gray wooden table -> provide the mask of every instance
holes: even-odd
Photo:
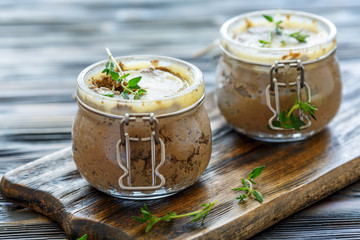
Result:
[[[360,80],[360,1],[322,1],[318,0],[304,1],[250,1],[228,0],[217,1],[193,0],[158,0],[154,1],[138,0],[110,0],[102,2],[93,0],[51,1],[1,0],[0,6],[0,177],[6,172],[28,162],[70,145],[71,125],[77,107],[73,97],[78,73],[85,67],[106,57],[104,46],[109,47],[115,55],[144,54],[166,55],[183,59],[194,63],[204,72],[207,90],[213,89],[215,76],[216,60],[212,54],[197,58],[193,57],[196,52],[213,41],[217,36],[220,25],[231,17],[248,11],[280,8],[306,11],[321,15],[333,21],[338,28],[338,52],[343,78],[355,78]],[[284,220],[254,237],[254,239],[332,239],[337,238],[360,239],[360,181],[310,207]],[[0,239],[66,239],[66,235],[56,223],[33,211],[19,207],[4,200],[0,194]],[[360,114],[357,109],[353,114]]]

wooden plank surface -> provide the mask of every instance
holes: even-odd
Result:
[[[306,141],[280,144],[255,141],[233,132],[220,115],[213,100],[213,94],[208,95],[207,108],[210,115],[214,137],[213,152],[210,165],[195,185],[173,196],[163,199],[145,201],[156,216],[163,216],[168,210],[180,214],[192,211],[206,202],[220,201],[208,216],[205,227],[195,223],[189,223],[184,219],[169,223],[159,223],[151,232],[143,234],[147,224],[140,224],[130,217],[139,215],[144,201],[132,201],[118,199],[106,195],[91,187],[79,174],[73,161],[70,147],[15,169],[4,176],[1,183],[2,193],[8,200],[23,206],[31,208],[53,219],[59,223],[72,240],[88,233],[88,239],[221,239],[235,238],[246,239],[303,208],[360,179],[360,115],[354,115],[352,109],[360,108],[360,95],[354,93],[360,90],[360,84],[345,80],[345,90],[352,86],[351,94],[345,95],[342,110],[328,129]],[[238,194],[230,190],[239,186],[241,177],[246,177],[252,169],[265,164],[267,168],[258,179],[257,189],[263,193],[264,200],[261,204],[253,200],[240,203],[235,199]]]
[[[144,201],[129,201],[113,198],[94,189],[80,176],[73,161],[70,147],[15,169],[4,176],[1,183],[2,193],[8,200],[23,206],[31,208],[53,219],[59,223],[72,240],[87,233],[90,239],[223,239],[231,238],[246,239],[303,208],[360,179],[360,114],[353,114],[352,109],[360,108],[360,84],[352,81],[345,81],[345,91],[352,90],[344,96],[343,107],[328,129],[306,141],[289,143],[264,143],[241,136],[230,129],[219,113],[211,93],[208,97],[206,105],[210,116],[214,138],[212,158],[207,170],[195,185],[171,197],[145,202],[156,215],[161,216],[170,211],[180,214],[192,211],[206,202],[220,201],[209,215],[204,228],[184,219],[171,223],[160,223],[150,232],[144,235],[145,225],[134,221],[130,216],[138,216]],[[263,193],[264,200],[262,204],[252,200],[239,204],[235,198],[238,194],[230,190],[239,186],[241,177],[246,177],[253,168],[266,164],[266,170],[258,179],[257,189]]]
[[[216,38],[220,25],[228,18],[248,11],[279,8],[301,10],[319,14],[332,20],[338,28],[338,52],[343,80],[359,80],[360,52],[360,3],[354,0],[346,1],[330,1],[318,0],[293,2],[276,0],[272,1],[259,0],[247,2],[232,0],[217,1],[193,0],[120,1],[114,0],[105,2],[76,0],[72,1],[29,1],[21,0],[17,1],[3,0],[0,4],[0,168],[0,176],[10,170],[69,145],[71,124],[77,106],[72,98],[75,88],[76,76],[84,67],[104,57],[103,46],[110,47],[115,55],[138,54],[157,54],[178,57],[196,64],[204,73],[208,91],[213,88],[216,63],[211,54],[194,60],[193,54]],[[256,237],[260,239],[318,239],[341,238],[358,239],[360,235],[359,225],[360,203],[360,183],[358,182],[311,207],[273,226]],[[5,201],[0,194],[0,239],[16,239],[21,234],[22,239],[64,239],[65,235],[57,225],[41,215]],[[356,87],[344,89],[344,94],[356,94]],[[357,114],[359,109],[353,108],[353,114]]]

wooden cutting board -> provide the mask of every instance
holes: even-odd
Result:
[[[214,104],[212,94],[207,99],[206,106],[210,115],[213,132],[213,152],[210,164],[200,179],[191,187],[173,196],[163,199],[143,201],[134,201],[117,199],[100,192],[93,188],[79,175],[73,161],[70,147],[20,167],[6,174],[1,181],[3,195],[9,200],[18,204],[35,210],[53,219],[59,223],[72,240],[87,233],[90,239],[244,239],[248,238],[279,221],[359,179],[360,175],[360,115],[356,109],[360,109],[360,95],[355,91],[359,84],[355,82],[346,89],[341,110],[329,127],[319,134],[305,141],[289,143],[265,143],[249,139],[231,130],[220,115]],[[137,223],[131,216],[141,216],[140,209],[145,202],[156,217],[165,215],[167,211],[174,211],[180,214],[200,209],[201,204],[216,201],[218,202],[208,216],[203,227],[198,222],[192,223],[190,218],[177,219],[170,222],[158,222],[149,233],[145,234],[146,224]],[[263,194],[264,202],[260,203],[252,199],[240,204],[236,199],[238,194],[230,190],[240,185],[240,179],[247,176],[252,168],[266,164],[266,168],[258,180],[257,190]]]

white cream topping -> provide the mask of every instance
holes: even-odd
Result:
[[[283,13],[276,16],[272,15],[274,22],[267,21],[262,15],[258,15],[232,20],[224,24],[221,30],[220,44],[226,51],[237,58],[251,63],[272,64],[276,61],[281,60],[288,60],[299,59],[303,62],[314,60],[319,58],[336,49],[335,27],[329,23],[324,22],[313,18],[299,15],[292,15]],[[310,36],[305,38],[306,42],[301,42],[288,35],[297,32]],[[281,34],[275,33],[276,27],[276,22],[281,21]],[[271,42],[271,44],[265,44],[258,42],[261,40]],[[274,37],[271,40],[271,31]]]
[[[103,112],[122,115],[126,113],[149,113],[162,114],[175,112],[190,106],[197,102],[204,94],[204,85],[202,77],[196,70],[192,71],[191,66],[182,63],[172,62],[173,60],[156,60],[148,59],[133,60],[133,59],[121,62],[124,70],[124,74],[131,74],[126,78],[126,82],[138,76],[142,77],[138,84],[142,88],[148,92],[141,96],[140,100],[134,100],[134,94],[129,94],[129,100],[122,98],[120,91],[115,91],[112,97],[103,95],[112,91],[108,88],[98,88],[92,83],[96,79],[102,79],[106,74],[100,72],[105,68],[101,64],[85,74],[83,79],[85,88],[78,87],[77,93],[80,100],[90,107],[97,109]]]
[[[271,41],[270,48],[292,48],[300,46],[305,47],[313,45],[320,42],[328,36],[328,35],[324,29],[320,28],[316,22],[308,23],[296,21],[286,20],[279,25],[283,28],[283,33],[280,35],[275,33],[275,23],[263,22],[251,23],[251,26],[239,28],[233,31],[233,38],[243,44],[249,46],[263,46],[258,40]],[[304,35],[309,35],[304,42],[300,42],[293,38],[288,36],[288,34],[297,33],[295,32],[299,32]],[[270,34],[272,32],[274,32],[272,40]]]
[[[189,83],[184,79],[178,77],[171,73],[157,69],[149,68],[151,69],[135,70],[125,71],[124,74],[131,74],[126,78],[129,80],[136,77],[140,76],[142,77],[138,85],[148,92],[141,97],[142,100],[161,100],[161,99],[174,96],[189,87]]]

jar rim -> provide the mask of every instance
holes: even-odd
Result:
[[[242,14],[234,17],[228,20],[221,26],[220,31],[220,43],[221,47],[227,49],[224,45],[227,43],[238,48],[244,48],[248,51],[263,53],[279,53],[279,55],[284,54],[290,51],[298,51],[310,49],[319,46],[330,44],[336,38],[337,30],[334,24],[329,20],[325,18],[318,15],[306,12],[294,10],[271,10],[254,11]],[[310,45],[302,46],[291,47],[275,48],[266,48],[259,46],[251,46],[247,44],[242,43],[233,38],[229,33],[230,31],[234,29],[233,27],[242,20],[253,17],[256,17],[264,15],[275,15],[273,14],[289,15],[302,17],[308,19],[315,20],[320,23],[328,29],[324,29],[327,33],[327,37]],[[336,48],[336,43],[335,46],[330,48],[324,55],[335,48]]]
[[[125,56],[115,57],[115,60],[119,61],[120,60],[132,59],[133,60],[146,60],[150,59],[157,60],[167,60],[170,62],[176,62],[181,64],[188,65],[189,69],[193,70],[194,75],[193,79],[195,80],[197,79],[199,80],[198,84],[201,84],[203,81],[203,75],[200,69],[194,65],[185,61],[175,58],[165,56],[155,55],[129,55]],[[106,66],[104,65],[109,60],[103,60],[95,63],[87,67],[82,71],[80,73],[77,80],[78,87],[87,92],[96,95],[100,95],[87,87],[84,81],[85,75],[91,70],[100,65]],[[157,99],[150,99],[140,100],[141,101],[157,101],[166,99],[170,99],[175,97],[183,95],[194,90],[197,86],[195,82],[190,87],[185,89],[185,90],[180,92],[174,96]],[[139,102],[139,100],[123,99],[114,98],[106,97],[111,101],[117,101],[130,103],[134,102],[135,103]]]
[[[275,63],[259,63],[247,61],[239,58],[233,54],[230,53],[220,45],[219,48],[220,53],[225,53],[230,57],[235,60],[248,64],[256,65],[257,66],[270,67]],[[303,62],[301,63],[304,65],[312,64],[318,62],[319,62],[331,56],[336,52],[337,48],[336,47],[334,48],[326,54],[321,56],[322,57],[316,58],[316,59]]]
[[[183,70],[190,74],[188,77],[193,80],[189,87],[172,96],[155,99],[141,99],[137,100],[106,97],[90,89],[86,83],[95,73],[101,72],[108,60],[102,60],[91,65],[82,70],[78,76],[77,83],[77,94],[82,103],[97,109],[93,102],[104,102],[107,104],[111,104],[120,106],[138,106],[141,110],[141,106],[155,105],[160,102],[167,102],[186,97],[195,91],[200,90],[194,98],[192,103],[190,104],[185,103],[184,106],[178,109],[173,109],[171,112],[177,111],[181,109],[186,108],[194,104],[205,94],[204,87],[204,82],[203,75],[200,69],[191,63],[178,59],[166,56],[152,55],[129,55],[114,58],[116,61],[120,61],[126,65],[128,63],[135,63],[137,62],[149,64],[150,67],[152,61],[157,61],[161,64],[179,66]],[[120,110],[118,112],[102,109],[103,112],[114,114],[122,115],[126,112]],[[139,111],[145,113],[154,111]],[[168,113],[168,111],[163,111],[160,113]],[[93,99],[91,103],[89,99]]]
[[[182,114],[202,105],[203,105],[205,100],[206,95],[204,92],[204,95],[196,102],[192,105],[180,110],[173,112],[163,114],[155,115],[155,117],[159,119],[162,118],[166,118]],[[96,114],[110,118],[117,119],[121,119],[125,116],[123,115],[119,115],[107,113],[102,112],[97,110],[93,108],[88,106],[82,102],[78,97],[77,99],[79,106],[80,106],[93,113]]]

